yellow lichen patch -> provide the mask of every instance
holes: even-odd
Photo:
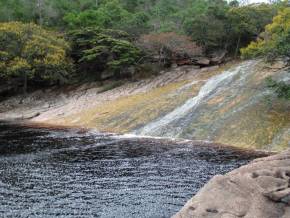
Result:
[[[106,102],[102,101],[92,108],[82,109],[74,113],[66,113],[48,120],[46,118],[46,122],[53,124],[94,128],[105,131],[111,131],[123,133],[147,124],[149,122],[154,120],[181,105],[187,100],[197,94],[200,88],[209,78],[222,72],[237,64],[234,62],[220,66],[222,67],[216,67],[194,71],[176,78],[176,81],[158,88],[155,88],[142,94],[136,94],[125,97],[117,97],[117,99]],[[163,79],[161,74],[160,77],[155,78],[158,80]],[[167,78],[163,78],[166,84]],[[124,84],[124,89],[126,89],[126,84]],[[76,104],[76,108],[83,108],[77,106]],[[120,96],[124,95],[120,92]]]
[[[206,103],[209,105],[215,105],[223,102],[224,100],[224,96],[217,96],[211,99]]]
[[[117,132],[122,133],[127,132],[145,124],[172,110],[176,107],[184,103],[187,99],[196,95],[201,85],[202,84],[197,84],[182,91],[183,92],[178,92],[178,90],[189,82],[187,81],[176,83],[172,83],[168,85],[154,89],[146,93],[138,94],[120,98],[116,100],[108,102],[96,107],[68,117],[62,118],[59,122],[66,125],[72,125],[77,122],[79,125],[91,128],[95,128],[102,131]]]
[[[285,108],[289,108],[289,104],[287,107],[287,103],[277,101],[271,107],[265,103],[261,102],[250,107],[240,113],[234,118],[229,122],[225,124],[223,129],[221,129],[216,139],[218,142],[234,145],[240,147],[244,147],[259,148],[263,149],[268,146],[271,146],[272,142],[282,129],[288,129],[290,121],[290,110],[285,110]],[[267,148],[273,150],[279,150],[287,145],[290,140],[290,135],[284,135],[280,141],[275,141],[275,148]]]
[[[230,111],[240,103],[248,99],[246,98],[249,97],[245,95],[242,95],[238,96],[231,101],[226,104],[224,104],[224,105],[219,111],[220,114],[224,114]]]

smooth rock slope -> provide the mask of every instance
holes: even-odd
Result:
[[[225,65],[208,67],[199,69],[193,66],[174,67],[161,72],[157,75],[149,78],[129,81],[105,81],[104,84],[92,83],[75,86],[39,90],[26,96],[15,96],[0,102],[0,120],[24,120],[36,123],[95,129],[99,131],[146,136],[167,137],[194,140],[203,140],[245,148],[275,151],[283,151],[289,147],[290,137],[290,102],[278,98],[274,91],[268,88],[265,81],[268,76],[272,76],[277,81],[290,81],[289,67],[282,63],[269,64],[261,60],[246,61],[230,62]]]
[[[290,150],[286,151],[287,152],[272,156],[255,160],[249,164],[231,172],[223,176],[220,175],[216,176],[206,185],[182,208],[180,212],[176,214],[173,218],[259,218],[290,218]]]

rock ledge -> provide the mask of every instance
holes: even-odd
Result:
[[[174,217],[175,218],[262,218],[290,218],[290,150],[280,154],[255,160],[249,164],[231,172],[223,176],[220,175],[216,176],[197,193]]]

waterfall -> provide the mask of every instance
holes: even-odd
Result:
[[[181,106],[172,111],[161,118],[148,124],[144,127],[136,131],[135,130],[135,134],[142,135],[153,135],[161,129],[169,125],[173,122],[180,119],[190,112],[192,113],[198,106],[202,102],[216,93],[219,88],[225,87],[231,83],[237,75],[243,74],[248,72],[248,67],[252,65],[253,63],[251,60],[232,69],[226,71],[221,74],[211,77],[201,88],[198,95],[192,98],[187,101]]]

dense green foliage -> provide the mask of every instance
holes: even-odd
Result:
[[[24,92],[26,89],[27,79],[55,82],[56,81],[64,81],[71,69],[71,63],[67,56],[67,51],[69,50],[69,46],[56,32],[47,31],[40,27],[32,23],[26,24],[15,22],[8,23],[0,23],[0,77],[4,78],[23,77],[24,81]]]
[[[269,23],[276,12],[276,6],[263,4],[239,7],[231,7],[225,0],[213,0],[209,1],[203,0],[163,0],[151,1],[151,5],[146,1],[137,1],[133,6],[130,0],[115,0],[111,1],[106,1],[97,8],[84,11],[80,13],[69,13],[64,17],[64,21],[73,29],[81,25],[90,26],[97,26],[103,28],[118,28],[137,36],[144,33],[173,32],[190,36],[193,41],[206,48],[209,52],[216,49],[229,49],[230,51],[237,51],[236,47],[244,46],[248,43],[262,31],[265,25]]]
[[[129,41],[128,36],[125,32],[106,29],[106,30],[98,28],[82,28],[82,29],[69,32],[69,38],[72,43],[73,52],[72,56],[79,65],[78,71],[87,73],[94,74],[97,79],[102,79],[102,73],[105,71],[113,72],[116,78],[120,78],[123,69],[125,69],[135,64],[140,56],[140,50],[136,47]]]
[[[71,64],[67,55],[70,49],[76,72],[80,79],[90,75],[99,80],[106,78],[111,73],[116,78],[124,77],[137,63],[145,62],[147,55],[158,56],[159,60],[171,59],[168,65],[177,60],[185,64],[191,63],[195,56],[206,56],[213,57],[217,53],[238,56],[240,49],[256,39],[281,8],[288,7],[287,1],[274,1],[270,4],[255,4],[247,5],[237,0],[228,1],[224,0],[72,0],[0,0],[0,22],[3,22],[3,26],[11,26],[22,29],[21,37],[13,33],[2,33],[2,39],[0,70],[1,77],[11,78],[22,74],[35,81],[55,81],[66,77],[71,70]],[[278,54],[277,49],[289,53],[289,44],[284,44],[288,40],[287,35],[283,33],[283,37],[279,37],[279,42],[282,46],[273,45],[270,50]],[[267,52],[250,48],[264,42],[264,40],[259,40],[262,42],[252,43],[247,51],[255,51],[258,55]],[[33,44],[34,51],[24,51],[26,44]],[[266,29],[265,36],[271,34],[270,30]],[[67,38],[62,37],[56,32],[62,32]],[[244,56],[248,53],[242,49]],[[54,61],[51,57],[57,57]],[[42,50],[47,52],[41,54]],[[16,51],[16,47],[21,48]]]
[[[244,6],[238,7],[239,1],[211,0],[104,0],[10,0],[8,4],[6,0],[0,0],[0,21],[9,21],[14,20],[27,22],[32,21],[45,26],[54,27],[61,29],[74,29],[82,27],[93,27],[115,29],[123,30],[138,38],[142,34],[165,32],[174,32],[189,36],[200,45],[205,47],[209,51],[217,49],[227,49],[231,52],[237,51],[236,47],[244,46],[248,43],[262,31],[265,25],[269,23],[276,12],[279,4],[275,4],[269,5],[265,4]]]
[[[229,31],[229,36],[228,40],[230,41],[229,45],[236,45],[235,51],[236,55],[240,47],[246,46],[249,42],[253,40],[264,30],[265,26],[271,22],[273,17],[277,12],[277,8],[270,5],[264,4],[259,5],[252,5],[240,7],[234,7],[230,9],[228,13],[230,22],[230,27],[231,31]]]

